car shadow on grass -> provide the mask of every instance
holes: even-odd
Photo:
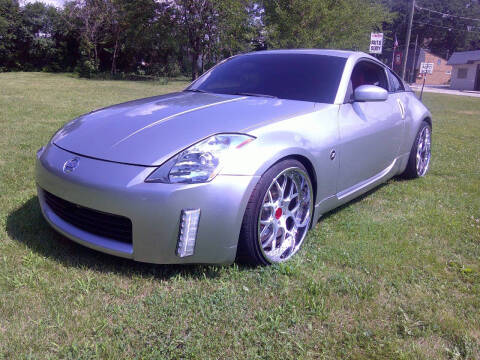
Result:
[[[222,266],[206,265],[163,265],[142,263],[102,253],[80,245],[68,239],[51,228],[43,218],[37,196],[28,200],[19,208],[11,212],[7,217],[6,230],[11,239],[15,240],[25,245],[34,252],[58,262],[68,267],[88,268],[95,271],[113,273],[128,276],[138,273],[147,276],[152,276],[160,280],[167,280],[176,276],[181,276],[187,278],[214,278],[219,277],[222,270]]]

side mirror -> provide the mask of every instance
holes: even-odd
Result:
[[[372,102],[383,101],[387,100],[388,96],[388,91],[380,87],[373,85],[361,85],[356,88],[354,92],[354,102]]]

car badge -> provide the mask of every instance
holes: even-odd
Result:
[[[73,158],[73,159],[66,161],[63,166],[63,172],[68,174],[69,173],[73,172],[79,165],[79,159],[77,158]]]

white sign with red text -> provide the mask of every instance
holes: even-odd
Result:
[[[369,53],[374,54],[380,54],[382,53],[383,43],[383,33],[371,33],[371,38],[370,42]]]

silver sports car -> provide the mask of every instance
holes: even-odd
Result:
[[[310,227],[316,224],[320,216],[396,175],[412,178],[425,176],[429,168],[432,123],[430,113],[405,83],[384,64],[364,53],[328,50],[277,50],[251,53],[232,57],[214,67],[181,92],[132,101],[91,112],[68,123],[54,135],[49,144],[37,152],[36,175],[39,200],[44,217],[53,228],[76,242],[100,251],[144,262],[159,263],[232,263],[235,259],[255,264],[271,264],[288,260],[299,250]]]

